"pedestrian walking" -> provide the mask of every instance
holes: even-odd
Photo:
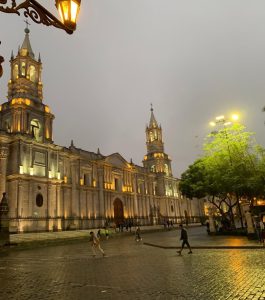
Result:
[[[181,231],[181,235],[180,240],[182,240],[182,245],[180,250],[176,252],[180,253],[178,254],[181,255],[181,253],[185,245],[188,245],[186,246],[190,249],[189,250],[188,254],[192,254],[192,251],[190,245],[188,241],[188,235],[186,230],[184,229],[182,224],[180,224]]]
[[[138,242],[142,240],[140,233],[140,227],[138,226],[135,233],[135,240]]]
[[[104,258],[105,254],[105,253],[103,249],[101,248],[99,239],[98,239],[93,231],[91,231],[90,234],[90,239],[92,252],[94,257],[96,256],[96,249],[98,249],[102,254]]]

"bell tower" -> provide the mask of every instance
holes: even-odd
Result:
[[[14,58],[12,51],[11,58],[10,62],[11,66],[11,76],[10,80],[8,84],[8,99],[9,101],[15,98],[27,98],[36,102],[42,102],[43,98],[41,77],[42,65],[40,55],[38,60],[39,61],[35,60],[35,56],[32,50],[30,41],[29,36],[30,31],[27,27],[25,30],[25,37],[22,45],[18,52],[17,56]]]
[[[154,110],[151,104],[151,114],[149,123],[146,127],[146,137],[147,155],[145,155],[143,162],[144,167],[148,168],[151,172],[160,173],[164,173],[168,176],[172,176],[171,165],[171,161],[168,155],[164,151],[164,145],[162,137],[162,130],[161,125],[158,125],[154,115]]]
[[[40,54],[37,61],[32,49],[29,37],[30,29],[29,31],[28,26],[25,30],[25,36],[21,47],[19,47],[16,57],[15,58],[12,51],[10,62],[11,70],[11,75],[8,84],[8,101],[0,106],[0,129],[11,134],[20,134],[25,135],[39,142],[52,142],[52,125],[54,117],[48,106],[43,104],[43,87],[41,79],[42,65]]]

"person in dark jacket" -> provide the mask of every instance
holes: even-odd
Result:
[[[186,230],[184,229],[182,224],[180,224],[181,234],[180,240],[182,240],[182,245],[180,250],[176,252],[180,253],[178,254],[181,255],[181,253],[185,245],[188,245],[186,246],[190,249],[189,250],[188,254],[192,254],[192,251],[190,245],[188,241],[188,235]]]

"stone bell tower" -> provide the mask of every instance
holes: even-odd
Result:
[[[149,123],[146,128],[146,136],[147,154],[144,158],[143,163],[144,167],[148,168],[152,172],[159,173],[163,173],[167,176],[172,176],[171,165],[171,161],[168,155],[164,151],[164,145],[162,137],[162,130],[161,125],[158,124],[155,118],[152,105],[151,107],[151,115]]]
[[[30,30],[26,27],[25,32],[25,37],[21,47],[19,49],[16,57],[15,58],[12,51],[10,62],[11,68],[11,74],[8,86],[8,101],[0,106],[0,129],[9,133],[26,135],[39,142],[52,142],[52,125],[54,117],[48,106],[43,104],[43,87],[41,79],[42,65],[40,54],[37,61],[32,49],[29,37]]]

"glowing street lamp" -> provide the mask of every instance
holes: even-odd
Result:
[[[76,28],[76,23],[80,8],[81,0],[56,0],[56,6],[59,12],[62,23],[68,28],[75,30]]]
[[[60,18],[61,16],[61,21],[59,20],[45,8],[35,0],[24,0],[21,4],[16,4],[16,0],[0,0],[0,11],[6,13],[12,13],[20,15],[20,10],[24,10],[24,16],[27,18],[31,18],[35,23],[39,24],[43,24],[47,26],[53,26],[65,30],[68,34],[72,34],[76,27],[77,18],[80,10],[81,0],[55,0],[55,4],[59,12]],[[4,57],[0,56],[0,79],[3,74],[3,69],[1,65],[4,61]],[[11,2],[8,7],[8,1]]]
[[[233,114],[232,117],[233,120],[236,121],[240,118],[239,117],[237,114]]]
[[[224,115],[221,115],[215,118],[215,121],[212,121],[208,124],[213,127],[214,127],[218,125],[228,126],[232,124],[232,123],[237,121],[239,120],[239,116],[237,114],[233,114],[231,117],[231,121],[226,119]]]
[[[68,34],[72,34],[76,27],[77,18],[80,10],[81,0],[55,0],[55,4],[59,12],[62,21],[59,20],[51,13],[38,2],[35,0],[24,0],[21,4],[16,4],[16,0],[5,0],[0,0],[0,4],[5,4],[0,6],[0,11],[7,13],[12,13],[20,15],[20,10],[24,10],[24,16],[28,18],[28,17],[36,23],[41,24],[48,26],[53,26],[65,30]],[[5,3],[10,2],[9,6]]]

